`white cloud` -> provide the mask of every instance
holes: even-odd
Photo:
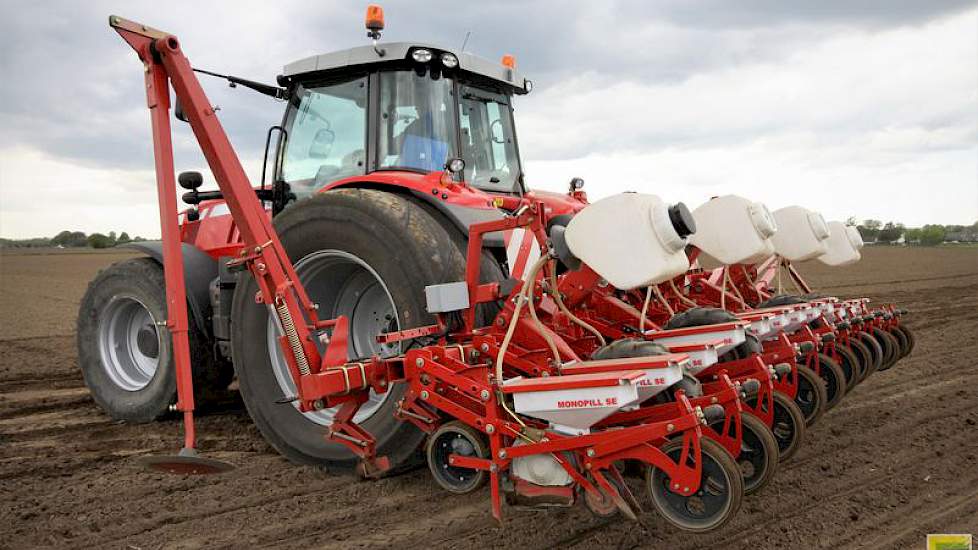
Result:
[[[531,185],[560,190],[571,175],[588,175],[590,194],[595,198],[626,189],[649,191],[694,205],[715,194],[734,192],[776,206],[797,203],[820,209],[836,220],[851,215],[920,224],[934,222],[972,223],[978,216],[978,36],[978,12],[973,11],[918,27],[905,27],[879,32],[846,32],[789,56],[784,62],[748,64],[698,75],[678,83],[648,83],[641,74],[616,83],[588,72],[520,102],[518,111],[522,152],[527,160]]]
[[[537,91],[517,101],[520,142],[532,186],[563,190],[570,176],[583,175],[594,199],[625,188],[649,191],[694,205],[715,194],[734,192],[777,206],[798,202],[821,210],[832,219],[852,215],[917,224],[939,221],[971,223],[978,213],[978,10],[961,12],[957,2],[803,3],[758,0],[741,4],[679,1],[673,2],[511,4],[507,7],[446,3],[419,13],[412,2],[388,5],[388,40],[423,39],[458,45],[466,29],[474,31],[468,49],[489,58],[512,52],[537,81]],[[131,51],[105,26],[105,15],[119,8],[111,2],[0,6],[0,70],[9,77],[0,86],[0,236],[13,237],[51,235],[63,229],[158,234],[149,124],[141,93],[139,66]],[[127,2],[122,15],[177,32],[196,66],[268,81],[287,62],[307,55],[365,43],[360,23],[362,5],[286,3],[175,3],[163,11],[150,2]],[[280,121],[282,105],[208,78],[203,82],[251,176],[257,178],[265,128]],[[203,161],[185,125],[175,125],[177,170],[203,168]]]

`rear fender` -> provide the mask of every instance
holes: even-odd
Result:
[[[211,256],[190,244],[182,243],[182,252],[184,267],[186,293],[192,316],[197,325],[209,338],[213,338],[213,331],[208,321],[212,314],[209,296],[209,286],[212,280],[218,277],[218,264]],[[135,249],[146,254],[163,266],[164,262],[162,249],[163,245],[162,241],[143,241],[143,242],[124,244],[125,248]]]

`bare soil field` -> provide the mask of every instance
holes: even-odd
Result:
[[[923,548],[926,533],[978,533],[978,248],[867,248],[861,263],[841,270],[806,264],[799,267],[816,288],[841,296],[863,295],[909,308],[907,323],[917,334],[917,349],[892,369],[872,376],[810,430],[805,445],[762,493],[747,498],[739,516],[719,532],[696,536],[679,533],[647,510],[636,524],[622,519],[597,519],[581,508],[540,512],[508,508],[502,528],[489,515],[488,489],[459,498],[442,492],[423,469],[378,481],[367,481],[288,463],[265,444],[243,410],[233,409],[199,419],[200,446],[205,454],[235,463],[237,470],[210,477],[178,477],[144,472],[135,461],[139,455],[174,452],[180,443],[181,425],[174,420],[145,425],[118,424],[102,414],[89,397],[76,364],[74,328],[77,306],[87,283],[99,268],[131,254],[0,254],[0,548],[68,547],[139,548],[309,547],[592,548]]]

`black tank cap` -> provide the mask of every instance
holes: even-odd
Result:
[[[684,238],[696,232],[696,226],[695,221],[687,206],[683,202],[679,202],[668,208],[669,217],[672,224],[678,235],[682,238]]]

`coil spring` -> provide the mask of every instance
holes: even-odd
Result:
[[[306,357],[292,317],[289,309],[284,301],[275,305],[284,331],[294,355],[298,369],[301,375],[308,375],[311,371]]]

